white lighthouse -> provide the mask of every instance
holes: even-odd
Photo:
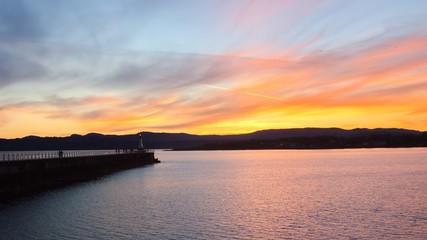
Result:
[[[142,139],[142,133],[140,133],[139,136],[140,137],[139,142],[138,150],[141,151],[145,151],[145,150]]]

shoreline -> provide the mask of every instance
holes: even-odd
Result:
[[[193,148],[187,148],[173,149],[163,150],[166,151],[229,151],[250,150],[339,150],[344,149],[342,150],[349,149],[402,149],[423,148],[427,148],[427,144],[426,146],[413,146],[393,147],[347,147],[337,148],[339,147],[333,148],[241,148],[229,149],[225,148],[219,149],[213,149]]]

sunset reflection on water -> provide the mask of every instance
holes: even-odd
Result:
[[[107,176],[96,181],[75,185],[11,203],[0,205],[0,220],[3,224],[0,234],[8,239],[38,238],[97,239],[113,238],[118,239],[291,239],[397,239],[425,239],[427,235],[427,191],[425,187],[427,180],[427,148],[412,149],[305,150],[214,151],[172,152],[163,151],[155,153],[163,163],[153,166],[130,170]]]

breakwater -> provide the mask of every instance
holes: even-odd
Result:
[[[0,161],[0,198],[6,198],[47,189],[79,181],[91,179],[113,172],[120,170],[157,163],[160,162],[154,157],[154,152],[146,151],[125,151],[119,152],[118,151],[108,154],[85,152],[65,153],[64,155],[54,154],[45,154],[41,153],[29,155],[21,154],[13,154],[4,155],[2,161]]]

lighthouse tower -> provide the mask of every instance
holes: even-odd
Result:
[[[139,136],[140,137],[139,142],[138,150],[141,151],[145,151],[145,150],[142,139],[142,133],[140,133]]]

